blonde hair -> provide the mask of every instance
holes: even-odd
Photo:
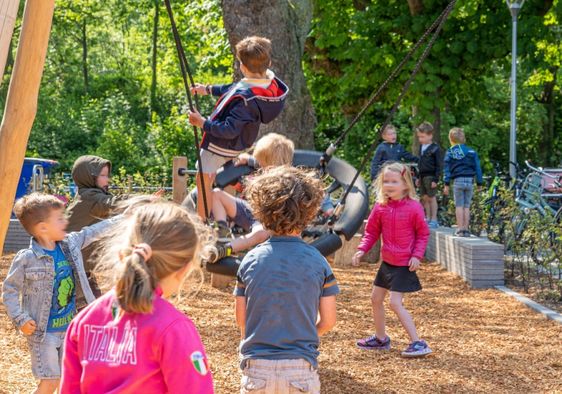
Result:
[[[449,139],[451,143],[458,144],[464,144],[465,142],[465,136],[464,132],[462,128],[454,127],[456,128],[452,128],[449,132]]]
[[[382,135],[386,134],[388,131],[392,131],[396,132],[396,127],[394,125],[390,124],[389,124],[387,125],[386,125],[382,132]]]
[[[413,200],[418,200],[415,188],[410,169],[409,167],[401,163],[395,162],[388,162],[390,163],[384,164],[381,170],[374,183],[374,187],[376,192],[376,202],[385,205],[388,203],[388,198],[383,191],[383,187],[384,175],[387,172],[394,172],[400,174],[402,179],[407,187],[407,191],[406,196]]]
[[[266,229],[280,235],[290,234],[304,229],[312,220],[318,211],[324,194],[322,184],[314,172],[310,172],[290,166],[282,166],[278,167],[272,167],[268,170],[253,178],[245,190],[245,194],[255,216]]]
[[[33,233],[34,228],[38,223],[46,221],[53,210],[64,210],[65,206],[63,202],[54,196],[41,193],[32,193],[17,200],[14,206],[13,210],[16,216],[26,231],[31,235],[35,235]]]
[[[292,165],[294,152],[294,143],[286,137],[280,134],[274,133],[268,133],[257,141],[253,154],[254,157],[262,168],[273,166]]]
[[[271,61],[271,43],[269,39],[257,36],[252,36],[245,38],[236,44],[235,48],[236,50],[236,56],[240,62],[246,66],[250,72],[260,74],[266,72],[270,65]]]
[[[132,313],[150,313],[152,309],[153,294],[160,280],[191,265],[192,270],[198,255],[199,246],[204,236],[203,226],[197,218],[175,203],[159,201],[136,206],[120,221],[105,238],[106,244],[99,262],[101,267],[95,270],[104,274],[113,273],[117,298],[120,306],[124,311]],[[133,253],[135,245],[147,243],[153,252],[146,262],[139,253]]]

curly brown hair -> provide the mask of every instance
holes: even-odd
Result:
[[[323,190],[321,182],[313,171],[307,171],[289,166],[281,166],[266,170],[251,180],[245,191],[246,197],[253,211],[254,215],[264,227],[277,235],[286,235],[301,231],[307,226],[317,213],[323,198]]]

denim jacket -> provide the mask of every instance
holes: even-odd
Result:
[[[2,299],[8,315],[18,329],[28,321],[34,320],[37,327],[29,339],[38,342],[43,340],[47,327],[52,301],[55,271],[53,259],[45,253],[36,240],[31,238],[30,247],[19,251],[13,260],[7,276],[3,284]],[[97,238],[101,233],[112,225],[117,218],[113,218],[85,228],[78,232],[69,233],[62,241],[58,242],[73,271],[76,284],[76,295],[82,294],[88,303],[94,302],[95,298],[89,285],[84,267],[81,250]]]

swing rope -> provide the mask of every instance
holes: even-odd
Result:
[[[393,117],[410,86],[425,60],[428,56],[432,47],[440,33],[447,19],[454,7],[457,0],[452,0],[445,9],[436,21],[438,21],[436,29],[419,59],[409,78],[404,85],[401,92],[383,123],[379,129],[377,137],[373,142],[363,159],[354,176],[337,205],[335,210],[329,221],[334,223],[340,213],[345,205],[347,197],[353,188],[356,181],[379,143],[382,133]],[[362,115],[369,106],[367,104],[360,113]],[[340,142],[342,138],[339,138],[337,142]],[[350,130],[348,126],[346,133]],[[431,29],[436,23],[434,22]],[[432,30],[427,30],[427,33]]]
[[[188,63],[174,17],[171,5],[170,0],[164,0],[164,1],[171,24],[173,35],[179,60],[181,73],[187,97],[190,110],[191,111],[197,110],[199,113],[199,103],[197,95],[195,95],[193,100],[189,87],[195,85],[191,70]],[[205,215],[205,222],[207,222],[209,215],[209,209],[207,202],[205,186],[201,161],[199,137],[197,127],[193,126],[194,139],[196,150],[196,155],[198,162],[198,172],[201,185],[201,197],[203,200]]]
[[[322,156],[320,160],[321,167],[324,168],[335,152],[338,147],[350,131],[365,113],[380,96],[387,87],[396,77],[413,55],[426,40],[430,33],[435,30],[439,23],[448,17],[448,15],[454,6],[455,0],[453,0],[433,22],[402,60],[394,69],[379,88],[373,92],[366,103],[348,125],[337,139],[337,140],[330,144]]]

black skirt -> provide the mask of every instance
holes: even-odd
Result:
[[[415,271],[410,271],[408,266],[395,266],[382,261],[381,266],[378,271],[373,284],[376,286],[392,291],[404,293],[420,291],[422,287],[418,277]]]

